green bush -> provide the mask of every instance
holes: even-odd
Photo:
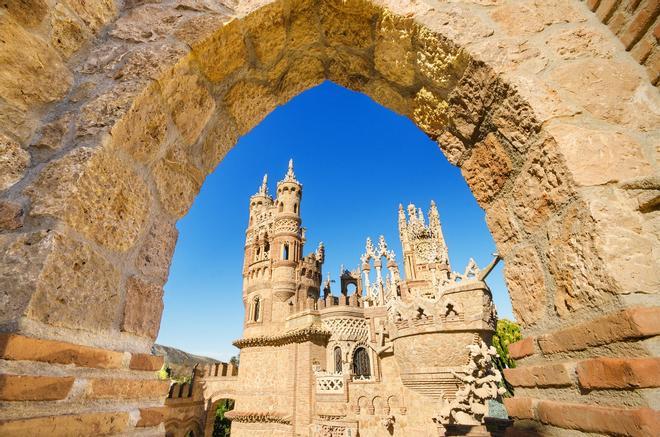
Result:
[[[514,343],[522,339],[522,335],[518,324],[507,319],[502,319],[497,322],[496,334],[493,337],[493,344],[498,354],[496,361],[497,368],[503,373],[504,368],[515,368],[516,366],[515,361],[510,357],[508,348],[511,343]],[[505,387],[507,391],[504,396],[509,397],[513,395],[513,388],[504,378],[502,386]]]
[[[225,413],[233,409],[234,407],[234,401],[230,399],[224,399],[219,402],[217,407],[216,414],[212,436],[215,437],[229,437],[230,435],[231,421],[225,417]]]

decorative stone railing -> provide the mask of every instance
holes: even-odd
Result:
[[[369,382],[374,380],[373,376],[369,375],[353,375],[352,377],[352,381],[355,382]]]
[[[344,393],[345,386],[345,382],[344,375],[338,374],[316,373],[316,389],[317,393],[328,393],[332,394],[339,393]]]

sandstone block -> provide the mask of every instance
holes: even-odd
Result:
[[[607,358],[600,358],[596,359],[582,361],[577,364],[577,375],[580,386],[587,389],[620,389],[643,388],[652,388],[660,386],[660,358],[623,359]]]
[[[276,100],[269,88],[263,85],[255,83],[242,81],[235,84],[229,91],[225,97],[225,101],[230,113],[236,121],[240,134],[244,134],[254,127],[276,107]]]
[[[535,354],[534,337],[527,337],[517,342],[513,343],[508,346],[509,355],[514,359],[519,359]]]
[[[192,154],[187,147],[180,145],[175,145],[168,152],[163,159],[156,164],[153,170],[153,176],[161,203],[163,208],[174,217],[178,219],[186,213],[192,204],[202,184],[204,175],[194,164],[190,162],[192,158]]]
[[[187,61],[183,61],[164,75],[160,82],[164,101],[172,117],[174,122],[186,143],[191,144],[195,142],[215,109],[215,103],[209,92],[201,82],[200,77],[190,69]]]
[[[174,225],[163,218],[156,218],[148,232],[143,245],[138,255],[136,263],[137,268],[140,273],[157,281],[163,284],[167,281],[172,256],[178,236],[178,231]]]
[[[540,348],[544,354],[548,354],[582,350],[592,347],[625,340],[643,338],[660,334],[660,308],[655,307],[651,308],[632,308],[602,317],[539,337],[538,342]]]
[[[76,131],[76,138],[104,137],[108,131],[112,131],[114,127],[119,121],[129,110],[136,99],[141,88],[139,83],[122,83],[93,98],[83,105],[80,111],[77,122]],[[91,91],[90,89],[84,90],[80,90],[84,98],[84,94]]]
[[[557,364],[533,366],[526,366],[504,369],[504,376],[507,381],[515,387],[559,387],[572,385],[571,375],[573,372],[571,363],[564,363],[562,364]]]
[[[660,412],[649,409],[630,409],[596,406],[548,401],[539,401],[537,408],[537,417],[541,422],[567,429],[574,429],[582,431],[614,435],[643,436],[653,435],[660,424]]]
[[[535,419],[534,408],[534,400],[530,398],[518,397],[514,397],[512,398],[504,398],[503,400],[509,416],[520,420],[525,419]]]
[[[226,113],[222,111],[214,121],[207,135],[202,144],[201,157],[201,163],[203,171],[207,174],[213,171],[229,150],[235,145],[239,135],[238,128],[234,119]]]
[[[444,131],[449,121],[448,114],[448,103],[438,95],[423,87],[415,96],[414,101],[413,120],[417,126],[429,136],[434,139],[438,138]]]
[[[36,155],[42,157],[49,156],[51,153],[61,149],[63,145],[70,128],[70,123],[74,114],[68,113],[43,126],[41,130],[39,139],[30,145],[36,150]]]
[[[570,60],[591,57],[598,57],[610,59],[616,51],[616,45],[612,43],[609,35],[599,30],[595,30],[586,26],[582,26],[575,29],[569,29],[554,35],[550,36],[546,42],[546,46],[562,59]]]
[[[634,139],[621,132],[612,132],[600,131],[580,126],[554,123],[547,127],[555,139],[573,179],[577,184],[585,186],[598,185],[651,175],[653,171],[652,167],[643,154],[641,145]]]
[[[259,13],[250,14],[243,20],[243,27],[247,34],[258,63],[264,66],[272,65],[280,56],[284,48],[286,42],[285,15],[283,2],[275,2],[259,8]]]
[[[164,109],[164,103],[161,97],[159,89],[156,85],[152,85],[136,98],[129,110],[112,128],[112,142],[114,146],[125,150],[138,161],[146,163],[152,161],[161,148],[167,134],[167,119]]]
[[[33,276],[25,279],[31,280],[34,292],[27,312],[27,316],[47,324],[94,331],[110,329],[115,323],[117,306],[119,302],[117,287],[120,275],[116,267],[88,245],[74,240],[64,235],[51,232],[38,243],[48,254],[40,269],[36,269]]]
[[[490,202],[502,188],[507,181],[512,169],[512,163],[505,149],[496,135],[490,133],[485,139],[474,147],[470,156],[461,167],[461,171],[471,188],[472,193],[480,204]]]
[[[360,55],[340,49],[335,49],[331,48],[326,50],[326,55],[328,59],[328,79],[340,85],[355,91],[363,91],[371,78],[373,69],[372,60],[365,55]]]
[[[575,8],[574,4],[567,0],[563,0],[552,4],[540,2],[534,3],[533,6],[526,3],[504,3],[493,10],[491,14],[492,19],[507,33],[512,36],[526,36],[541,32],[547,27],[554,24],[563,23],[580,22],[586,20],[585,14],[580,10]]]
[[[498,253],[504,257],[508,257],[511,250],[520,240],[521,232],[515,222],[511,204],[512,202],[509,196],[497,199],[491,203],[486,208],[486,222],[491,233],[497,245]]]
[[[20,180],[24,175],[27,168],[30,164],[30,154],[18,144],[5,136],[0,134],[0,191],[4,190],[10,187]]]
[[[88,27],[95,33],[99,31],[104,26],[112,20],[117,12],[115,3],[111,0],[92,0],[81,2],[74,0],[64,0],[64,3],[79,16]]]
[[[4,128],[6,133],[13,136],[22,142],[28,141],[38,126],[39,121],[36,115],[28,111],[26,107],[8,103],[0,98],[0,123]]]
[[[27,375],[11,375],[5,374],[0,376],[0,400],[7,401],[48,401],[64,399],[68,394],[74,382],[74,377],[25,376]]]
[[[42,40],[26,31],[14,20],[7,15],[0,23],[0,64],[2,68],[0,75],[0,96],[9,103],[25,109],[35,105],[57,101],[65,95],[72,83],[72,76],[57,53],[45,44]]]
[[[27,28],[35,27],[42,22],[48,12],[48,6],[45,0],[22,0],[24,1],[9,2],[3,6],[9,14],[13,16],[16,21]]]
[[[87,394],[87,398],[92,399],[121,399],[164,398],[167,394],[170,383],[169,381],[152,380],[116,379],[99,378],[90,380]]]
[[[24,209],[20,204],[10,201],[0,200],[0,230],[14,230],[23,226],[24,216]]]
[[[361,0],[334,0],[321,3],[319,11],[323,35],[327,44],[334,46],[341,45],[356,48],[366,48],[373,44],[372,23],[378,12],[369,2]]]
[[[131,9],[117,19],[109,33],[116,38],[132,42],[142,43],[163,40],[174,33],[176,28],[186,21],[189,11],[181,11],[172,5],[162,4],[145,4],[139,5]]]
[[[445,94],[452,90],[458,83],[461,79],[468,65],[468,56],[443,38],[424,27],[419,27],[415,35],[414,42],[415,61],[417,69],[423,78],[427,81],[438,91]]]
[[[122,159],[111,150],[103,150],[91,157],[83,173],[75,185],[75,194],[59,207],[66,209],[65,220],[72,227],[90,239],[110,249],[123,252],[132,247],[140,234],[146,221],[150,200],[146,184],[133,167],[131,163]]]
[[[568,202],[573,190],[571,181],[557,149],[556,144],[552,141],[545,141],[539,150],[532,152],[522,170],[514,182],[513,188],[514,206],[513,212],[524,228],[531,233],[538,229],[559,207]]]
[[[163,295],[162,285],[150,283],[133,276],[127,280],[126,289],[126,297],[121,328],[123,332],[128,332],[153,339],[157,336],[160,325],[161,315],[163,308],[163,303],[162,299]]]
[[[278,98],[278,103],[282,104],[286,103],[292,98],[306,90],[320,84],[325,79],[325,72],[323,64],[318,58],[310,56],[305,56],[291,61],[287,70],[284,74],[280,83],[279,89],[277,90]]]
[[[313,44],[320,43],[321,32],[319,20],[317,14],[317,6],[313,1],[307,0],[291,0],[289,7],[289,32],[287,36],[287,48],[290,50],[301,50]]]
[[[23,437],[29,435],[40,435],[47,429],[49,437],[94,436],[122,433],[127,430],[130,415],[124,411],[119,413],[95,413],[76,415],[65,415],[0,421],[0,434],[9,437]]]
[[[14,360],[35,361],[66,365],[71,364],[82,367],[105,368],[116,369],[122,367],[123,353],[57,341],[40,339],[11,334],[0,334],[0,358],[7,360]]]
[[[571,313],[575,310],[591,307],[595,308],[611,297],[611,293],[618,289],[603,267],[602,257],[594,243],[594,236],[597,232],[593,217],[587,212],[581,203],[576,203],[570,207],[562,217],[551,224],[547,232],[549,244],[549,248],[546,252],[547,264],[548,269],[555,283],[555,290],[554,303],[556,313],[561,317],[570,317]]]
[[[541,320],[546,315],[547,298],[546,293],[547,287],[543,265],[536,248],[530,245],[526,245],[513,251],[513,255],[507,257],[504,272],[516,318],[524,326],[529,326]]]
[[[78,16],[73,13],[61,3],[58,3],[53,10],[51,17],[51,22],[50,45],[55,48],[63,59],[67,59],[80,49],[82,45],[93,37],[93,34],[81,20]]]
[[[518,153],[524,154],[533,142],[536,135],[540,130],[541,126],[532,108],[519,94],[513,87],[509,86],[503,92],[502,99],[496,101],[490,111],[490,118],[489,123],[493,125],[503,137],[507,139]]]
[[[162,356],[158,356],[147,354],[135,353],[131,355],[131,359],[129,364],[129,368],[133,370],[153,371],[157,371],[162,367],[164,359]]]
[[[365,91],[375,102],[393,111],[405,116],[410,116],[412,109],[412,101],[407,97],[405,97],[388,82],[381,79],[376,79],[369,82]],[[443,148],[443,144],[439,143],[440,147]]]
[[[192,52],[200,68],[209,80],[213,82],[220,82],[246,64],[247,56],[247,51],[244,42],[239,22],[235,20],[226,24],[219,30],[210,37],[192,47]]]
[[[158,425],[164,421],[168,414],[168,407],[154,407],[152,408],[140,408],[140,418],[137,423],[135,427],[150,427]]]
[[[396,16],[388,12],[383,12],[377,25],[375,46],[374,49],[374,63],[375,67],[386,79],[404,86],[411,86],[415,81],[415,56],[412,45],[413,25],[412,20]]]

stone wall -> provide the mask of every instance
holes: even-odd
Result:
[[[633,434],[659,419],[653,397],[658,384],[643,378],[645,388],[619,381],[616,387],[583,389],[579,373],[640,368],[631,358],[655,360],[658,327],[639,314],[655,314],[658,304],[658,135],[660,99],[644,68],[633,59],[613,33],[580,1],[461,1],[448,3],[285,0],[224,4],[199,0],[164,1],[160,3],[89,1],[84,3],[32,0],[3,6],[0,15],[0,285],[0,325],[3,331],[35,339],[73,343],[126,356],[148,352],[159,329],[163,289],[177,235],[174,223],[188,210],[204,178],[235,143],[275,107],[326,79],[363,93],[414,121],[461,170],[485,214],[503,261],[514,309],[534,352],[522,361],[533,372],[551,371],[547,366],[563,365],[571,382],[560,387],[520,384],[520,417],[546,429],[565,428],[605,433],[620,423],[584,415],[561,420],[560,409],[603,408],[597,417],[631,417],[625,433]],[[19,411],[10,398],[2,414],[3,426],[41,427],[70,417],[54,400]],[[106,430],[130,429],[140,408],[117,393],[114,402],[93,405],[93,414],[123,417]],[[3,376],[60,376],[54,367],[13,366],[7,357],[1,362]],[[580,347],[543,351],[544,338],[558,338],[566,329],[595,336],[575,340]],[[627,319],[631,335],[619,336],[614,326]],[[66,373],[76,380],[87,371],[75,367]],[[602,358],[618,359],[604,368]],[[651,53],[643,62],[653,70]],[[603,333],[582,326],[605,327]]]

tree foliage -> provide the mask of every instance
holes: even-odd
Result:
[[[500,319],[497,323],[496,333],[493,337],[493,344],[498,354],[496,361],[497,368],[503,373],[504,368],[515,368],[516,366],[515,360],[512,359],[509,354],[509,345],[522,339],[522,335],[520,330],[520,326],[516,323],[507,319]],[[513,395],[513,387],[503,378],[503,385],[507,391],[504,396],[508,397]]]
[[[215,437],[229,437],[230,435],[231,421],[225,417],[225,413],[233,409],[234,407],[234,400],[228,399],[223,399],[218,403],[217,407],[212,436]]]

